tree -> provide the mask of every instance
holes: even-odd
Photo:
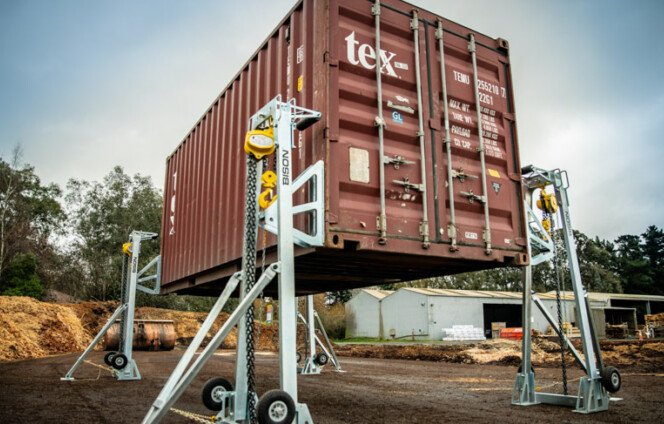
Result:
[[[10,164],[0,157],[0,276],[4,275],[4,271],[16,256],[31,253],[35,254],[36,271],[47,283],[55,271],[47,267],[51,262],[53,251],[50,240],[51,235],[61,231],[65,219],[65,215],[58,200],[62,193],[56,184],[42,185],[32,166],[28,165],[21,165],[21,148],[16,146]]]
[[[40,280],[36,273],[36,260],[35,255],[31,253],[15,256],[4,271],[2,281],[0,281],[0,294],[7,296],[28,296],[40,300],[43,290]]]
[[[664,295],[664,232],[655,226],[650,226],[640,235],[622,235],[616,239],[617,261],[617,268],[625,293],[644,294]]]
[[[161,225],[162,198],[160,193],[154,186],[150,178],[137,174],[132,177],[126,175],[121,167],[117,166],[100,182],[90,182],[72,179],[68,182],[66,201],[73,233],[73,253],[86,276],[88,298],[103,300],[119,297],[124,257],[121,249],[132,230],[138,230],[159,233]],[[149,242],[141,245],[141,267],[160,252],[158,243]]]
[[[338,302],[345,303],[352,298],[352,292],[349,290],[340,290],[342,291],[327,292],[325,297],[327,302],[332,305],[338,303]]]

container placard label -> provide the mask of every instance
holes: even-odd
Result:
[[[398,111],[394,110],[392,112],[392,120],[397,123],[401,124],[405,123],[403,121],[403,117]]]

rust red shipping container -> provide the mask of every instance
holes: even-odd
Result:
[[[239,269],[242,248],[245,160],[242,144],[250,116],[276,95],[295,100],[297,105],[321,111],[324,118],[308,130],[296,133],[293,155],[295,176],[319,159],[325,162],[325,246],[296,250],[296,286],[298,294],[321,292],[528,263],[513,94],[507,41],[488,37],[399,0],[385,0],[377,10],[371,1],[343,0],[304,0],[298,3],[253,55],[167,160],[162,237],[162,293],[217,294],[230,275]],[[273,236],[269,235],[265,244],[268,262],[276,259]],[[304,201],[309,194],[306,190],[296,194],[295,201]],[[305,228],[305,218],[296,218],[295,227]],[[379,130],[384,140],[381,158]]]

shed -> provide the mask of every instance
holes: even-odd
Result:
[[[607,293],[589,292],[588,296],[594,298],[604,300],[607,308],[606,323],[612,323],[617,322],[619,316],[623,316],[625,313],[615,308],[631,308],[635,309],[637,323],[642,325],[645,324],[644,319],[644,314],[654,314],[664,312],[664,296],[640,294]],[[622,320],[629,324],[630,330],[634,326],[631,322],[628,311]]]
[[[491,338],[492,322],[504,322],[507,327],[522,327],[522,293],[516,292],[414,288],[403,288],[382,299],[381,317],[366,318],[374,322],[382,319],[384,334],[396,339],[441,340],[443,336],[443,328],[450,328],[456,325],[470,325],[484,330],[485,337]],[[564,320],[573,322],[575,315],[574,298],[567,293],[562,300]],[[543,332],[547,330],[549,323],[544,316],[537,308],[533,306],[533,328]],[[557,317],[557,309],[555,295],[544,293],[538,295],[553,317]],[[347,305],[347,310],[357,318],[359,311],[355,311],[355,304]],[[590,306],[601,307],[606,303],[593,298]],[[356,332],[352,327],[356,324],[347,320],[349,333]]]
[[[387,290],[363,289],[345,304],[346,318],[346,336],[349,338],[365,337],[370,338],[385,338],[383,330],[382,313],[381,308],[382,300],[387,296],[391,295],[394,291]]]

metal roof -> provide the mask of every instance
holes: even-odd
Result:
[[[391,290],[366,289],[363,289],[362,292],[364,292],[380,300],[381,300],[385,297],[395,292]]]
[[[429,296],[447,296],[468,297],[491,298],[517,299],[522,300],[522,292],[494,291],[472,290],[446,289],[420,288],[414,288],[404,288],[402,289]],[[537,293],[537,296],[541,299],[552,300],[556,299],[555,291],[551,292],[545,293]],[[573,300],[574,296],[573,292],[561,292],[564,301],[566,299]],[[604,300],[604,299],[592,296],[589,296],[589,301],[600,302]]]
[[[589,297],[598,298],[604,300],[608,299],[623,300],[648,301],[653,301],[664,302],[664,296],[653,295],[637,294],[610,293],[592,292],[588,292]],[[573,296],[573,292],[569,291],[563,292],[568,296]],[[549,294],[553,293],[555,297],[555,291],[551,291],[547,293]]]

